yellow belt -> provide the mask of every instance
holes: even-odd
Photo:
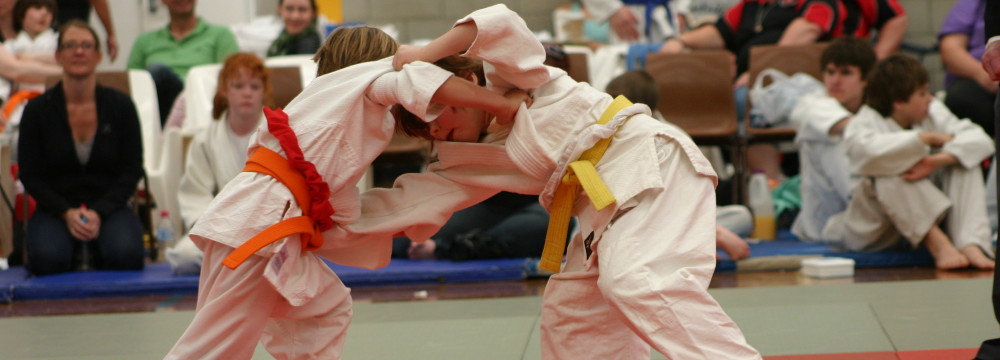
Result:
[[[575,201],[581,189],[587,194],[595,208],[599,211],[616,201],[613,195],[596,171],[595,166],[600,160],[611,143],[613,135],[599,141],[591,148],[582,153],[579,159],[570,163],[556,191],[550,207],[550,217],[539,268],[558,274],[562,261],[569,223]],[[623,109],[633,104],[623,96],[618,96],[608,107],[596,124],[605,124],[610,121],[613,116]]]

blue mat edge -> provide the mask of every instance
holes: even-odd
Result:
[[[197,292],[198,276],[173,276],[167,263],[149,263],[143,271],[93,271],[33,277],[23,268],[16,267],[0,272],[0,302],[43,299],[61,299],[99,297],[120,297],[124,296],[192,294]],[[403,285],[522,280],[531,277],[545,276],[537,271],[537,259],[512,259],[482,260],[463,262],[393,259],[389,266],[376,270],[369,270],[328,263],[346,286],[355,287],[386,285]],[[798,255],[815,255],[827,257],[844,257],[854,259],[858,268],[913,266],[934,266],[933,257],[925,250],[898,252],[860,253],[835,251],[822,244],[801,242],[785,230],[773,241],[750,244],[752,259],[771,256]],[[726,273],[739,271],[739,262],[730,260],[720,251],[720,259],[716,265],[716,273]]]

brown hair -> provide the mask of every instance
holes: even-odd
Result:
[[[16,31],[21,31],[23,28],[23,20],[27,12],[31,8],[46,8],[52,15],[52,20],[55,21],[58,7],[55,0],[17,0],[13,12],[14,27]]]
[[[60,27],[58,32],[57,39],[57,49],[61,49],[63,36],[69,28],[80,28],[89,31],[93,38],[95,42],[95,50],[99,52],[101,48],[100,40],[95,30],[87,23],[81,20],[77,19],[73,19],[68,21]]]
[[[851,36],[845,36],[834,39],[822,54],[820,59],[821,71],[824,71],[829,64],[836,66],[858,66],[862,80],[868,75],[877,60],[876,55],[870,41],[859,37]]]
[[[317,64],[317,77],[360,63],[377,60],[394,55],[399,45],[394,39],[379,29],[365,26],[339,27],[330,34],[316,53],[313,59]]]
[[[252,53],[237,53],[228,57],[225,61],[222,68],[219,73],[216,91],[213,100],[212,116],[214,120],[220,118],[223,112],[229,108],[228,99],[224,93],[229,81],[237,78],[241,75],[241,71],[245,69],[251,77],[258,77],[262,79],[264,96],[263,95],[264,104],[270,106],[272,101],[272,90],[269,77],[269,72],[262,60]]]
[[[472,75],[476,75],[478,86],[485,86],[486,82],[483,67],[481,61],[472,58],[455,55],[451,55],[435,62],[434,64],[443,69],[451,72],[457,76],[468,79]],[[396,105],[393,110],[396,121],[396,132],[403,135],[411,137],[433,140],[429,130],[429,124],[405,109],[400,105]]]
[[[606,92],[613,97],[623,95],[631,101],[648,105],[654,112],[657,108],[660,95],[659,89],[653,77],[643,70],[633,70],[622,74],[610,81],[606,87]]]
[[[866,91],[866,103],[885,117],[891,116],[893,112],[893,102],[906,102],[920,87],[929,83],[929,76],[921,63],[910,57],[902,55],[894,55],[877,63],[868,77]]]

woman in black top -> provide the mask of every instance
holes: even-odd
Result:
[[[60,32],[56,59],[63,67],[62,81],[50,90],[29,102],[23,113],[19,135],[18,152],[21,179],[28,193],[37,200],[38,209],[29,220],[26,234],[27,266],[36,275],[52,274],[74,270],[74,253],[84,247],[95,250],[93,254],[99,269],[143,269],[143,245],[139,218],[127,204],[143,174],[142,147],[138,116],[130,97],[118,91],[96,85],[96,68],[102,57],[96,32],[86,24],[75,20],[64,25]]]
[[[308,54],[314,54],[320,46],[322,39],[316,28],[316,20],[317,16],[315,0],[280,0],[279,5],[279,13],[284,23],[284,27],[281,33],[271,44],[267,52],[268,57],[285,55]]]

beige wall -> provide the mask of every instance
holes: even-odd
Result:
[[[956,0],[899,0],[907,12],[909,27],[903,41],[916,45],[931,46],[937,42],[937,33]],[[942,90],[942,86],[944,70],[939,55],[935,53],[924,57],[923,62],[931,76],[931,88],[935,91]]]

